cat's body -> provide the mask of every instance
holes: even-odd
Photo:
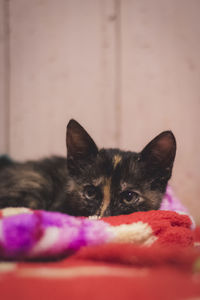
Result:
[[[53,211],[59,211],[78,216],[93,216],[91,215],[103,216],[127,214],[137,211],[145,211],[159,208],[168,181],[171,176],[172,168],[176,150],[176,143],[173,134],[169,131],[163,132],[147,145],[140,153],[120,151],[119,149],[98,149],[94,142],[84,129],[75,121],[72,120],[68,123],[67,132],[67,158],[57,157],[53,157],[42,160],[23,163],[13,163],[4,159],[0,160],[0,208],[11,206],[23,206],[35,209],[43,209]]]

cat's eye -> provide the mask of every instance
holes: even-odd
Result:
[[[92,199],[96,197],[98,193],[98,191],[97,187],[96,187],[92,185],[89,185],[85,186],[84,190],[84,194],[87,199]]]
[[[135,203],[139,200],[139,196],[140,197],[138,193],[135,192],[130,190],[125,190],[127,191],[124,191],[120,194],[121,202],[123,202],[127,204],[131,204]]]

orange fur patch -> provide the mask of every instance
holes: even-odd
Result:
[[[101,207],[100,216],[101,218],[109,205],[110,201],[110,190],[111,180],[109,177],[107,180],[106,178],[105,184],[103,188],[103,196],[104,194],[103,201],[102,205]]]
[[[116,167],[122,159],[123,158],[119,155],[115,155],[113,158],[113,163],[115,169]]]

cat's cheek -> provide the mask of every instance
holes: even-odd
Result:
[[[149,191],[144,194],[144,200],[145,200],[143,204],[142,202],[142,206],[146,208],[146,210],[155,210],[159,209],[161,201],[162,201],[163,194],[161,192],[155,191]]]
[[[76,190],[77,189],[77,185],[75,181],[73,179],[69,179],[67,183],[66,190],[68,192],[72,192]]]

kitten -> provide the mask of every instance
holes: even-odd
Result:
[[[37,161],[30,161],[23,163],[12,162],[4,158],[0,159],[0,208],[11,206],[14,207],[29,207],[33,209],[42,209],[50,211],[57,211],[66,213],[76,216],[110,216],[122,214],[128,214],[139,211],[145,211],[159,209],[162,198],[165,192],[168,180],[171,176],[176,150],[176,143],[175,138],[171,131],[167,131],[163,132],[152,140],[140,153],[122,151],[118,149],[98,149],[95,143],[82,126],[74,120],[70,120],[67,126],[66,142],[67,148],[67,158],[57,157],[56,156]]]

